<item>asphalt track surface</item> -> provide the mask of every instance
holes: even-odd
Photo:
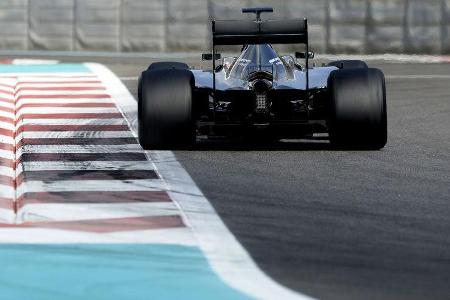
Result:
[[[226,142],[205,144],[192,151],[176,151],[176,156],[192,177],[233,233],[265,272],[283,285],[311,296],[323,299],[450,299],[450,64],[403,64],[374,62],[369,65],[383,69],[387,77],[389,138],[387,147],[380,151],[335,151],[324,141],[287,142],[264,146],[233,145]],[[73,60],[96,61],[105,64],[120,77],[136,97],[136,76],[152,61],[143,59],[59,58],[64,61]]]

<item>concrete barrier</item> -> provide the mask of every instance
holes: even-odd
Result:
[[[1,0],[0,5],[0,50],[53,50],[86,51],[142,52],[206,50],[210,47],[210,18],[251,18],[240,13],[240,8],[244,6],[272,6],[276,9],[273,18],[308,18],[310,26],[310,37],[312,48],[318,52],[339,53],[415,53],[446,54],[450,53],[450,0],[288,0],[230,0],[226,2],[219,0],[59,0]]]

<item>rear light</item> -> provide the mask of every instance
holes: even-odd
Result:
[[[256,113],[264,113],[268,112],[268,108],[267,93],[256,94],[256,110],[255,108]]]
[[[271,87],[271,83],[269,81],[265,80],[258,80],[254,82],[252,87],[255,94],[255,101],[256,99],[255,108],[255,113],[260,114],[267,114],[269,111],[270,105],[268,97],[268,92]]]

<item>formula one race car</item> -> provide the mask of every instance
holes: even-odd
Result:
[[[212,53],[202,55],[203,60],[212,60],[212,70],[190,70],[186,64],[177,62],[159,62],[151,64],[141,75],[138,88],[138,120],[139,142],[146,149],[173,149],[192,145],[199,136],[232,136],[239,135],[251,138],[256,136],[272,140],[312,137],[314,133],[328,133],[332,145],[349,149],[379,149],[384,147],[387,141],[386,95],[384,75],[380,70],[368,67],[364,61],[350,60],[336,61],[322,67],[311,67],[309,61],[315,54],[309,50],[307,20],[262,20],[260,15],[264,12],[273,12],[271,8],[242,9],[244,13],[256,13],[256,20],[212,21]],[[295,52],[295,57],[278,55],[271,44],[304,44],[305,52]],[[243,45],[240,56],[222,58],[220,65],[215,62],[221,59],[215,48],[222,45]],[[297,59],[303,59],[303,64],[298,63]]]

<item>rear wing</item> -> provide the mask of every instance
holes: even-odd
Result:
[[[306,95],[309,102],[309,53],[308,24],[307,19],[299,20],[261,20],[260,13],[273,12],[273,8],[243,8],[242,13],[253,13],[257,15],[255,21],[247,20],[236,20],[232,21],[222,20],[212,20],[212,51],[211,55],[213,68],[213,90],[212,94],[213,100],[215,103],[216,86],[216,57],[218,57],[216,50],[216,46],[221,45],[235,45],[258,44],[304,44],[306,52],[305,58],[306,74]],[[214,105],[214,114],[215,112],[215,104]]]
[[[233,45],[256,44],[308,44],[307,19],[302,20],[267,20],[261,21],[239,20],[234,21],[212,20],[212,29],[213,45]]]

